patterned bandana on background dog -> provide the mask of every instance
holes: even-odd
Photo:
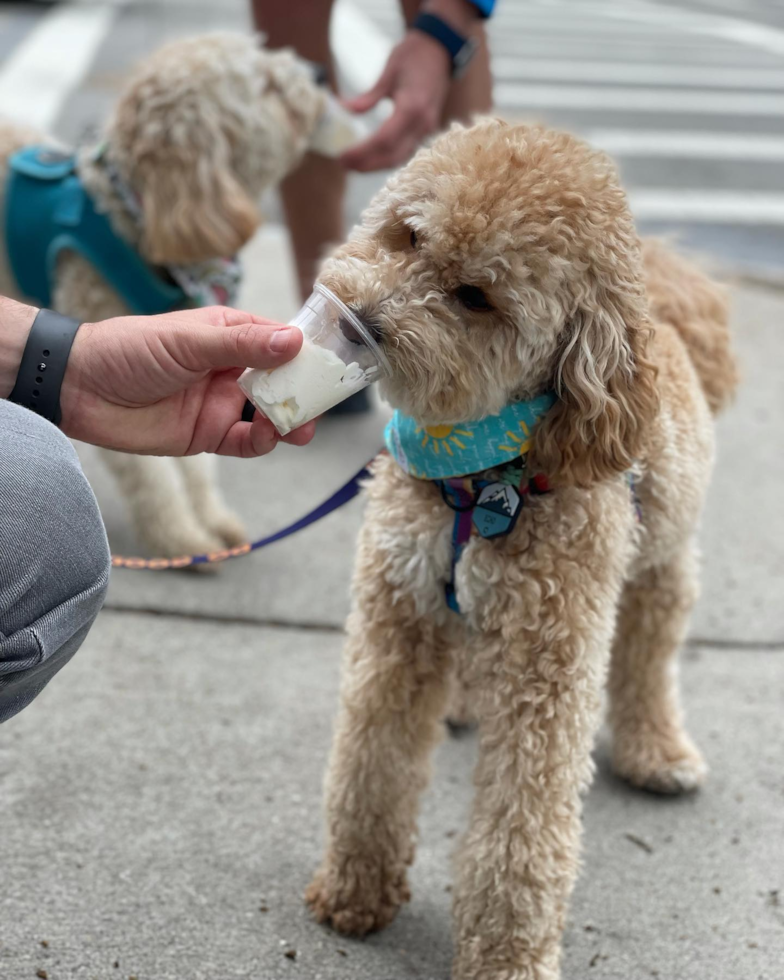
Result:
[[[544,475],[528,473],[527,457],[534,428],[556,401],[555,393],[546,393],[532,400],[509,404],[498,414],[479,421],[452,425],[420,426],[411,418],[397,411],[385,429],[386,448],[404,471],[417,479],[430,480],[438,486],[445,502],[455,513],[452,537],[453,548],[450,578],[445,585],[446,602],[451,610],[460,612],[455,589],[455,569],[463,550],[473,534],[489,539],[508,535],[512,530],[522,509],[531,496],[547,493],[549,489]]]

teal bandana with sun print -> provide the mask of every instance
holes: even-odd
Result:
[[[536,424],[549,410],[556,400],[555,393],[549,392],[528,401],[511,403],[496,415],[478,421],[449,425],[421,426],[410,417],[396,411],[385,431],[386,446],[392,456],[406,473],[418,479],[441,480],[482,472],[499,466],[525,454],[530,447],[531,435]]]

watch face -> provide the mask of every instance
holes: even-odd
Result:
[[[468,38],[463,46],[454,57],[453,62],[453,77],[458,78],[463,75],[475,54],[478,48],[478,42],[473,38]]]

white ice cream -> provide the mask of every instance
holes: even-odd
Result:
[[[246,372],[241,379],[241,385],[254,403],[273,423],[280,433],[284,435],[342,401],[367,384],[366,375],[356,362],[346,365],[335,353],[304,338],[300,353],[291,361],[270,371],[255,370]]]

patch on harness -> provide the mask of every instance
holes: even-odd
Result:
[[[509,534],[513,528],[521,509],[522,501],[520,495],[514,487],[505,483],[499,482],[488,485],[480,492],[473,510],[473,524],[480,536],[489,539]]]

